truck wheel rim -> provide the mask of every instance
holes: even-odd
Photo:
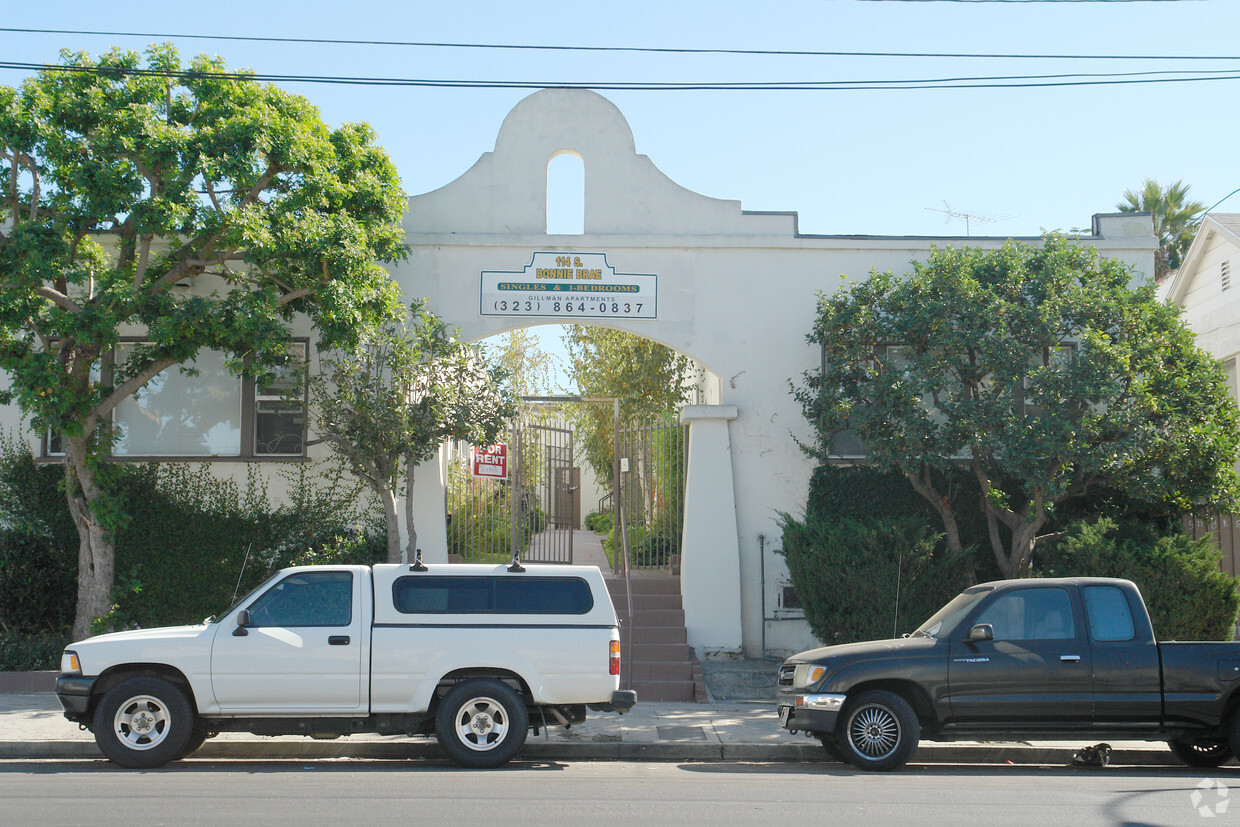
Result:
[[[899,742],[901,731],[899,721],[889,709],[880,705],[862,707],[852,718],[849,727],[849,738],[855,748],[863,755],[869,758],[881,758],[891,753]]]
[[[161,699],[149,695],[140,695],[131,698],[120,704],[114,717],[113,730],[118,739],[126,748],[134,750],[149,750],[159,745],[168,736],[171,719],[166,706]]]
[[[487,697],[480,697],[468,701],[459,708],[456,718],[456,730],[458,739],[463,745],[472,750],[482,752],[494,749],[504,741],[509,731],[509,721],[507,710],[495,700]]]

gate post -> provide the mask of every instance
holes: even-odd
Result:
[[[729,425],[739,415],[735,405],[691,405],[681,408],[680,421],[689,425],[689,447],[686,472],[681,569],[681,585],[688,641],[703,659],[738,658],[742,651],[740,561]]]
[[[434,458],[417,466],[414,481],[414,519],[418,537],[418,547],[422,549],[424,563],[448,563],[445,474],[447,458],[445,444],[441,444],[438,452]],[[403,543],[409,535],[404,513],[403,502],[401,498],[399,513]]]

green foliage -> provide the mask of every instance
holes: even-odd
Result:
[[[47,671],[59,669],[62,651],[72,639],[67,630],[59,632],[44,631],[25,634],[10,634],[0,629],[0,671]]]
[[[64,473],[79,529],[89,545],[80,576],[83,588],[75,626],[80,630],[105,607],[114,550],[111,539],[126,525],[126,514],[109,481],[118,474],[98,460],[110,449],[109,414],[162,371],[190,361],[203,349],[223,352],[234,370],[267,381],[288,359],[289,323],[297,313],[309,317],[323,343],[346,345],[396,309],[398,291],[380,264],[405,257],[401,221],[406,202],[394,167],[366,125],[347,124],[331,130],[307,100],[228,69],[220,59],[199,56],[185,65],[171,44],[150,46],[145,55],[115,49],[94,59],[82,52],[61,52],[62,67],[42,71],[15,89],[0,86],[0,367],[9,377],[0,402],[16,402],[37,430],[59,434],[65,451]],[[93,369],[124,333],[141,332],[146,341],[106,376]]]
[[[412,302],[408,320],[392,321],[363,334],[356,347],[329,353],[321,357],[321,373],[309,382],[320,438],[376,493],[387,515],[388,560],[397,563],[401,557],[395,498],[403,487],[405,498],[413,498],[413,468],[435,456],[443,440],[460,440],[479,445],[493,442],[516,411],[503,368],[488,363],[482,347],[461,342],[458,331],[449,326],[427,308],[425,301]],[[414,559],[415,537],[412,531],[407,548],[410,560]]]
[[[892,637],[893,623],[897,634],[913,629],[968,584],[967,564],[960,554],[944,548],[922,519],[914,518],[878,520],[866,523],[851,519],[827,519],[812,516],[802,521],[782,513],[782,549],[795,589],[812,632],[827,645]]]
[[[133,515],[116,539],[118,573],[108,612],[95,631],[196,622],[230,604],[235,591],[246,592],[273,571],[286,566],[320,563],[372,563],[382,561],[386,550],[381,527],[374,523],[372,504],[336,472],[299,465],[285,472],[288,503],[272,505],[264,481],[253,469],[244,487],[214,475],[209,466],[163,465],[118,465],[118,490]],[[67,642],[73,614],[78,539],[67,516],[64,496],[32,496],[32,492],[55,492],[62,472],[54,465],[35,465],[26,450],[8,441],[0,458],[0,566],[0,648],[27,640],[53,654],[40,668],[56,668],[60,649],[45,641]]]
[[[1122,212],[1148,212],[1152,215],[1154,235],[1159,239],[1160,247],[1155,256],[1156,277],[1160,281],[1171,271],[1179,268],[1191,244],[1200,222],[1195,218],[1207,209],[1203,203],[1187,200],[1190,187],[1181,180],[1165,187],[1154,180],[1147,178],[1139,191],[1125,190],[1122,201],[1115,206]]]
[[[609,512],[593,512],[584,517],[584,524],[587,529],[596,533],[607,533],[611,531],[614,523],[614,516]]]
[[[1139,585],[1159,639],[1198,640],[1232,640],[1240,604],[1237,579],[1220,570],[1220,553],[1209,538],[1194,540],[1181,532],[1161,533],[1142,523],[1118,523],[1107,517],[1073,522],[1063,540],[1040,550],[1035,562],[1039,576],[1097,576],[1126,578]]]
[[[627,332],[604,328],[573,325],[568,327],[564,341],[569,354],[571,375],[582,397],[619,397],[619,413],[622,426],[662,417],[675,412],[688,398],[689,392],[685,385],[693,363],[670,348]],[[614,412],[611,406],[594,403],[580,405],[574,414],[579,442],[587,460],[599,480],[611,480],[613,475],[614,431]]]
[[[983,495],[965,506],[983,511],[996,564],[1009,577],[1027,573],[1034,546],[1053,524],[1055,511],[1071,501],[1106,489],[1166,513],[1232,502],[1238,490],[1234,464],[1240,454],[1240,421],[1216,360],[1198,348],[1176,309],[1156,301],[1152,286],[1131,288],[1128,267],[1053,233],[1038,248],[1010,242],[998,250],[938,248],[906,278],[883,272],[819,299],[819,314],[809,341],[825,348],[825,371],[808,373],[795,393],[818,438],[806,451],[823,459],[835,455],[834,438],[847,429],[868,448],[868,461],[879,469],[900,472],[939,514],[948,546],[962,551],[960,513],[937,481],[952,467],[968,467]]]

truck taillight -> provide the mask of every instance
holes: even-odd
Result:
[[[609,646],[609,675],[620,675],[620,643],[616,640],[611,640]]]

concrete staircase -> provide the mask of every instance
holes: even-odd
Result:
[[[678,578],[672,575],[631,574],[633,618],[629,620],[624,577],[608,575],[607,582],[613,603],[621,620],[622,687],[635,689],[639,703],[643,701],[706,701],[705,687],[700,666],[687,643],[684,613]],[[631,655],[629,648],[630,635],[632,639]]]

